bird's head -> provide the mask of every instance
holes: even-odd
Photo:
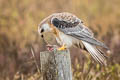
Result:
[[[42,36],[44,32],[48,32],[52,30],[53,28],[51,27],[57,25],[55,24],[59,25],[59,23],[57,22],[61,21],[70,23],[73,22],[81,22],[81,23],[83,22],[74,15],[70,13],[64,12],[62,13],[54,13],[49,16],[41,21],[41,22],[38,27],[38,31],[41,36]]]
[[[43,33],[48,32],[50,32],[52,28],[50,26],[51,22],[50,24],[50,20],[51,16],[48,17],[42,20],[38,26],[38,31],[41,37],[43,37]]]

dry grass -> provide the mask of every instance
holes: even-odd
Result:
[[[93,62],[91,62],[89,57],[87,58],[81,54],[80,55],[81,51],[74,49],[71,50],[72,63],[73,67],[73,74],[74,80],[119,80],[120,78],[120,48],[120,35],[120,9],[119,11],[120,5],[120,0],[38,0],[0,0],[0,80],[18,80],[21,78],[25,78],[22,80],[32,80],[33,78],[36,80],[41,76],[38,73],[35,64],[33,61],[30,49],[32,44],[35,50],[35,55],[37,56],[38,66],[39,64],[39,52],[45,50],[45,46],[38,34],[37,31],[37,26],[42,19],[47,16],[54,12],[71,12],[77,15],[83,21],[85,25],[92,29],[92,30],[95,34],[95,37],[100,40],[107,44],[111,51],[111,54],[107,55],[109,56],[109,65],[106,67],[101,67],[97,64]],[[49,36],[48,40],[54,42],[53,39]],[[18,76],[18,79],[15,79],[15,76]]]

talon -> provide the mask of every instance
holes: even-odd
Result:
[[[59,51],[67,49],[66,48],[64,44],[62,47],[58,48]]]

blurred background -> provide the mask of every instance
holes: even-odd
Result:
[[[39,52],[41,51],[45,51],[46,48],[37,31],[37,27],[41,20],[48,16],[49,15],[56,12],[69,12],[74,14],[80,18],[84,23],[87,26],[94,32],[95,37],[99,40],[103,42],[110,48],[111,52],[112,53],[105,53],[108,55],[109,59],[108,58],[109,65],[106,67],[100,66],[99,64],[95,63],[93,59],[85,52],[81,50],[75,48],[71,50],[72,67],[74,80],[120,80],[120,9],[120,0],[0,0],[0,80],[37,80],[40,78],[40,74],[39,74],[34,62],[34,60],[31,53],[31,47],[33,47],[38,65],[39,65]],[[50,41],[53,41],[53,37],[52,39],[50,35],[46,38]]]

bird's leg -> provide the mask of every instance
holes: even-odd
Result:
[[[59,51],[67,49],[65,45],[65,44],[61,46],[63,47],[58,48]]]

